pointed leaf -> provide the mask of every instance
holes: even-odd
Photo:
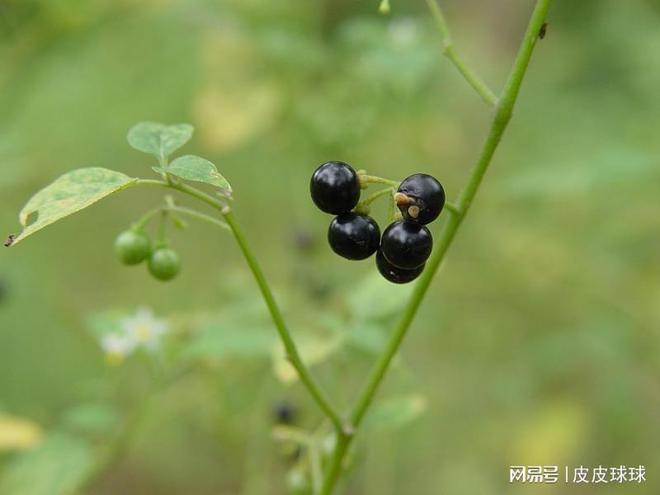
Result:
[[[34,195],[23,208],[19,215],[20,223],[24,228],[19,236],[8,240],[7,245],[15,244],[41,229],[65,217],[83,209],[111,194],[127,187],[137,180],[118,172],[102,168],[93,167],[74,170],[60,177],[51,184]]]
[[[231,187],[227,181],[217,170],[216,166],[206,159],[192,155],[185,155],[174,160],[167,168],[167,172],[183,179],[205,183],[230,191]]]
[[[133,126],[128,132],[127,139],[130,145],[137,150],[160,157],[165,158],[189,141],[192,136],[194,129],[192,125],[188,124],[180,124],[168,125],[152,122],[142,122]]]
[[[0,492],[4,495],[71,495],[78,492],[79,488],[93,469],[94,456],[91,446],[83,439],[60,433],[53,433],[40,444],[15,458],[3,469],[2,478],[0,482]]]

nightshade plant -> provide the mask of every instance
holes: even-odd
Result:
[[[433,251],[422,271],[419,266],[413,268],[414,273],[399,272],[387,257],[387,252],[379,251],[376,257],[379,270],[392,281],[407,282],[406,277],[419,277],[408,302],[391,332],[387,341],[351,411],[346,414],[340,411],[311,374],[301,355],[250,245],[234,215],[231,186],[212,163],[198,156],[188,155],[169,158],[192,137],[193,127],[186,124],[168,125],[146,122],[135,125],[128,133],[129,144],[138,150],[154,156],[157,161],[152,168],[160,177],[156,179],[137,178],[103,168],[85,168],[72,171],[62,176],[33,196],[18,215],[23,231],[16,236],[10,236],[5,243],[7,247],[16,245],[39,230],[108,196],[126,189],[145,186],[165,189],[186,196],[215,210],[216,216],[176,204],[168,195],[163,205],[147,213],[117,239],[116,248],[120,260],[127,264],[146,262],[152,274],[163,281],[173,278],[179,270],[179,256],[169,248],[165,234],[165,224],[169,222],[179,223],[181,216],[189,216],[228,230],[232,233],[259,288],[289,360],[307,391],[334,430],[333,440],[326,459],[314,478],[313,492],[322,495],[332,494],[344,470],[347,455],[390,365],[411,325],[434,276],[445,257],[472,203],[510,119],[534,48],[545,28],[545,21],[551,0],[536,0],[527,29],[503,90],[498,97],[463,60],[455,49],[443,14],[435,0],[425,0],[443,36],[443,52],[482,99],[493,111],[492,122],[483,146],[462,190],[454,202],[444,205],[448,211],[443,226],[436,235]],[[401,196],[392,195],[392,199],[405,215],[416,217],[427,213],[423,204],[414,204],[415,183]],[[160,219],[161,227],[158,239],[146,239],[143,227],[156,218]],[[367,185],[372,183],[387,184],[391,193],[401,183],[363,174],[362,179]],[[357,214],[363,215],[369,203],[356,204]],[[213,188],[212,194],[190,184],[199,183]],[[382,1],[380,9],[384,14],[390,10],[389,1]],[[395,223],[393,228],[399,229],[403,224]],[[352,191],[348,203],[355,199]],[[411,205],[418,209],[407,209]]]

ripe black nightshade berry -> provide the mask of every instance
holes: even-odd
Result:
[[[423,225],[430,223],[438,217],[442,210],[445,203],[445,193],[441,184],[433,177],[429,175],[420,173],[412,175],[402,181],[395,196],[395,200],[398,207],[406,220],[415,221]]]
[[[432,250],[433,243],[431,234],[427,228],[417,223],[404,220],[392,223],[384,232],[381,241],[381,250],[388,262],[397,267],[410,270],[418,267],[424,264],[428,258]]]
[[[345,213],[334,218],[330,225],[328,232],[328,240],[330,245],[334,252],[345,258],[352,260],[360,260],[365,259],[375,253],[379,246],[380,240],[380,230],[378,225],[373,218],[367,216],[354,213]]]
[[[312,198],[317,207],[326,213],[337,214],[346,213],[353,209],[358,203],[360,196],[360,183],[356,172],[351,166],[345,163],[337,161],[332,161],[323,164],[317,168],[312,176],[310,184],[310,190]]]
[[[399,268],[389,263],[380,250],[376,253],[376,264],[379,271],[385,279],[393,283],[400,284],[404,284],[415,280],[422,272],[424,270],[425,264],[410,270]]]

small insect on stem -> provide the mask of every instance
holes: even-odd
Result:
[[[544,23],[543,23],[539,31],[539,39],[544,39],[547,31],[548,25],[548,23],[546,22]]]
[[[10,247],[13,244],[16,237],[16,235],[14,234],[10,234],[4,242],[4,246],[6,247]]]

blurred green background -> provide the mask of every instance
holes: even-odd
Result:
[[[349,494],[656,493],[660,492],[660,285],[659,170],[660,4],[657,0],[557,0],[551,10],[547,37],[538,44],[512,122],[472,210],[419,313],[358,445],[343,489]],[[235,189],[235,209],[318,378],[344,408],[352,402],[410,288],[385,285],[374,274],[373,260],[353,264],[332,255],[324,239],[329,219],[314,208],[308,195],[308,177],[319,162],[338,158],[377,175],[399,179],[418,171],[434,174],[455,198],[488,128],[490,112],[441,55],[441,38],[422,2],[393,1],[389,17],[377,14],[378,1],[328,0],[120,0],[113,2],[70,0],[5,0],[0,3],[0,231],[17,232],[17,213],[31,194],[71,168],[94,165],[150,177],[151,159],[127,147],[126,130],[137,121],[193,122],[197,133],[184,150],[213,160]],[[170,234],[185,263],[181,276],[171,284],[156,283],[142,268],[123,269],[112,255],[115,235],[162,199],[161,191],[129,190],[51,228],[0,256],[0,494],[272,494],[287,493],[307,475],[304,449],[296,462],[290,446],[271,436],[273,408],[285,401],[297,410],[294,426],[326,434],[317,409],[274,356],[274,330],[231,236],[201,224]],[[502,86],[533,4],[530,0],[443,0],[458,48],[496,89]],[[132,355],[122,366],[108,366],[93,329],[116,314],[132,314],[141,305],[171,323],[167,341],[160,353]],[[508,466],[518,464],[646,466],[648,480],[645,484],[533,486],[508,483]],[[103,455],[130,423],[138,426],[114,460]],[[384,227],[385,209],[374,214]]]

